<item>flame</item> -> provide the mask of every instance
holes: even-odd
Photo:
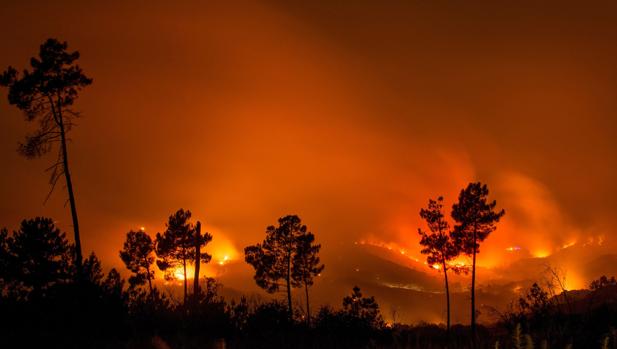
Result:
[[[355,245],[366,245],[378,247],[386,249],[391,253],[397,253],[416,263],[421,263],[428,266],[428,264],[426,261],[422,261],[409,252],[407,249],[401,247],[394,243],[387,243],[375,240],[362,240],[354,242]],[[466,268],[470,266],[469,257],[465,256],[461,256],[451,261],[447,262],[448,267],[462,268]],[[437,263],[429,266],[436,270],[441,270],[442,266]]]
[[[533,251],[532,250],[532,255],[537,258],[545,258],[549,256],[550,256],[551,253],[546,249],[538,249]]]
[[[563,245],[562,244],[562,249],[564,249],[574,246],[576,243],[576,241],[572,241],[568,243],[567,243]]]
[[[184,279],[184,270],[182,266],[179,266],[174,269],[172,274],[175,279],[181,281],[185,280]],[[186,265],[188,266],[186,268],[187,280],[193,279],[195,271],[193,266]]]
[[[218,264],[222,266],[223,265],[227,263],[229,259],[229,256],[228,255],[224,255],[223,258],[218,261]]]
[[[580,277],[578,273],[574,272],[572,269],[568,269],[565,274],[563,280],[564,278],[564,288],[569,291],[574,290],[587,288],[587,284],[584,279]]]
[[[215,266],[222,266],[226,265],[235,260],[239,258],[239,253],[232,241],[224,233],[214,230],[212,233],[214,237],[211,243],[206,246],[206,251],[211,254],[212,258],[211,265]]]

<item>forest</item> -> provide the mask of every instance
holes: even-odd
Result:
[[[164,231],[151,235],[143,230],[128,230],[123,245],[117,248],[125,269],[104,271],[95,252],[83,254],[75,193],[73,189],[67,143],[80,112],[73,108],[80,91],[93,83],[77,64],[80,53],[68,51],[68,43],[49,38],[41,45],[39,55],[30,60],[31,69],[21,72],[10,66],[0,77],[0,85],[8,88],[8,103],[23,111],[26,121],[38,123],[38,129],[27,137],[17,150],[27,158],[37,158],[57,151],[54,162],[48,169],[51,195],[58,183],[64,184],[72,217],[72,238],[58,228],[52,217],[25,218],[16,230],[1,229],[0,234],[0,345],[10,348],[510,348],[617,348],[617,282],[613,276],[599,276],[586,290],[568,290],[562,286],[557,293],[537,283],[523,293],[493,325],[478,324],[476,297],[476,257],[483,241],[498,232],[498,223],[507,212],[490,199],[488,184],[473,181],[462,189],[450,212],[446,212],[441,195],[428,200],[427,206],[418,210],[426,226],[417,230],[427,266],[438,271],[443,278],[446,313],[443,323],[408,324],[385,321],[375,297],[365,294],[359,285],[352,288],[336,308],[310,303],[311,288],[320,286],[316,279],[329,268],[321,262],[319,235],[310,231],[298,214],[282,216],[272,226],[265,222],[263,241],[244,247],[244,261],[254,270],[254,283],[271,297],[258,300],[245,298],[227,299],[219,294],[222,285],[215,279],[201,274],[200,267],[212,261],[207,247],[216,236],[205,231],[200,221],[193,221],[191,210],[181,208],[167,217]],[[469,274],[469,325],[451,324],[449,278],[453,274]],[[156,275],[161,272],[166,280],[178,279],[178,270],[181,274],[181,296],[165,293],[157,287]],[[295,293],[301,293],[306,303],[299,306],[291,300]],[[463,254],[473,261],[465,266],[454,261]]]

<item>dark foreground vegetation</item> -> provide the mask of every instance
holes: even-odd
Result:
[[[189,295],[186,302],[177,301],[144,282],[126,282],[114,268],[105,275],[97,258],[93,253],[83,260],[83,278],[76,278],[73,247],[50,219],[38,218],[22,222],[20,229],[10,234],[5,229],[0,232],[0,252],[2,296],[0,300],[0,334],[4,348],[447,348],[471,348],[471,332],[469,326],[453,325],[448,333],[446,325],[424,324],[411,326],[384,322],[375,298],[364,296],[359,288],[355,287],[337,308],[321,307],[308,323],[304,309],[294,308],[290,318],[287,302],[257,302],[242,298],[236,301],[227,301],[218,295],[220,285],[212,278],[203,278],[198,293]],[[571,291],[554,296],[535,283],[502,317],[500,322],[489,327],[479,326],[476,347],[484,348],[617,348],[617,280],[603,277],[592,283],[589,290]]]

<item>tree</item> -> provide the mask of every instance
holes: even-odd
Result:
[[[193,292],[195,301],[198,301],[200,292],[199,285],[200,263],[209,263],[211,259],[211,255],[205,252],[201,252],[201,248],[206,246],[212,239],[212,235],[207,232],[201,235],[201,224],[198,220],[193,231],[194,239],[194,254],[193,259],[195,267],[194,270],[194,290]]]
[[[124,281],[121,276],[119,272],[114,268],[112,268],[107,275],[105,279],[102,283],[102,287],[104,292],[108,295],[113,296],[117,298],[121,298],[124,285]]]
[[[27,121],[33,121],[38,120],[39,126],[38,130],[27,136],[25,142],[19,145],[19,152],[27,158],[37,158],[51,151],[54,144],[59,143],[59,149],[57,161],[48,169],[51,173],[50,183],[51,187],[48,197],[52,192],[58,180],[64,175],[71,209],[75,243],[74,256],[78,279],[81,274],[82,255],[77,212],[69,165],[67,145],[67,135],[74,125],[74,120],[80,114],[71,108],[81,90],[92,83],[92,79],[85,76],[76,62],[80,55],[77,51],[67,52],[68,43],[49,38],[40,47],[39,57],[30,59],[32,71],[24,70],[21,77],[13,67],[9,67],[0,77],[0,85],[8,88],[8,102],[24,112]]]
[[[10,288],[9,288],[12,277],[12,268],[10,264],[11,261],[9,248],[10,238],[8,231],[5,227],[0,230],[0,298],[4,296],[6,292],[10,292]]]
[[[306,232],[305,234],[298,236],[296,254],[294,255],[293,270],[293,276],[294,280],[299,280],[304,285],[306,301],[306,307],[307,323],[310,327],[310,318],[311,320],[309,297],[309,288],[314,283],[313,279],[321,273],[326,266],[320,263],[320,259],[318,256],[321,246],[320,244],[315,244],[315,236],[310,232]]]
[[[261,244],[245,247],[245,261],[255,269],[254,279],[258,285],[269,293],[273,293],[279,291],[280,287],[280,280],[284,281],[285,289],[287,294],[288,312],[290,320],[293,314],[291,291],[292,287],[300,287],[301,283],[294,276],[293,271],[295,267],[294,263],[297,250],[299,236],[306,234],[307,230],[306,225],[301,225],[301,219],[296,215],[290,215],[279,218],[278,227],[272,226],[267,226],[265,239]]]
[[[9,275],[9,253],[8,246],[9,238],[8,231],[5,227],[0,230],[0,295],[2,294],[1,291],[3,289],[3,285],[6,281]]]
[[[94,252],[90,252],[92,253],[84,260],[83,265],[83,274],[84,280],[95,286],[101,286],[104,276],[100,260],[96,256]]]
[[[457,257],[461,253],[454,242],[449,227],[449,223],[445,220],[443,212],[443,197],[438,197],[437,200],[429,199],[428,207],[420,210],[420,217],[425,220],[429,229],[429,233],[418,228],[418,232],[421,237],[420,243],[423,247],[421,253],[427,255],[426,261],[429,267],[438,269],[443,272],[444,276],[447,310],[447,331],[450,332],[450,302],[448,276],[448,271],[449,267],[448,262]],[[458,273],[463,269],[455,267],[451,269]]]
[[[58,229],[50,218],[37,217],[33,219],[22,221],[19,230],[13,232],[12,236],[7,238],[6,243],[9,269],[11,273],[9,280],[14,286],[13,288],[19,289],[33,297],[44,297],[48,289],[57,284],[67,282],[71,277],[71,246],[66,239],[66,235]]]
[[[354,286],[352,290],[352,294],[343,298],[343,311],[353,318],[359,319],[371,327],[379,327],[382,325],[383,321],[378,304],[373,296],[369,297],[363,297],[360,289],[358,286]]]
[[[529,312],[533,316],[546,316],[548,312],[551,305],[551,301],[548,292],[542,289],[537,283],[533,283],[533,284],[528,291],[524,297],[519,297],[519,307],[522,312]]]
[[[181,265],[183,272],[184,300],[184,304],[186,304],[188,294],[187,273],[187,265],[194,257],[193,246],[194,248],[194,227],[189,221],[192,213],[188,210],[180,209],[169,217],[166,231],[162,234],[157,232],[155,247],[156,254],[159,259],[157,262],[157,266],[166,273],[166,278],[172,279],[174,270]]]
[[[617,281],[615,277],[610,277],[610,278],[604,275],[602,275],[599,279],[593,280],[590,284],[590,290],[598,290],[602,289],[606,287],[612,287],[617,286]]]
[[[154,244],[150,236],[144,231],[131,231],[126,234],[126,239],[123,245],[123,249],[119,252],[121,258],[125,265],[133,274],[129,279],[129,284],[133,287],[145,284],[147,282],[150,294],[151,296],[153,291],[152,280],[154,277],[154,270],[150,269],[154,261]]]
[[[477,182],[468,184],[468,186],[460,192],[458,202],[452,206],[452,217],[456,223],[452,234],[457,246],[465,253],[472,256],[471,308],[471,320],[472,342],[475,348],[476,334],[475,285],[476,269],[476,256],[479,251],[479,243],[485,240],[496,228],[496,224],[506,212],[503,209],[499,211],[495,211],[496,201],[488,201],[489,190],[486,184]]]

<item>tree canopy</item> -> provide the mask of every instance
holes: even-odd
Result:
[[[302,224],[300,217],[296,215],[288,215],[278,219],[278,226],[267,226],[266,231],[266,236],[262,243],[251,246],[245,247],[245,261],[255,269],[254,278],[258,286],[270,293],[278,292],[283,285],[287,294],[288,310],[291,317],[292,311],[291,289],[304,285],[307,289],[313,282],[313,277],[323,270],[318,257],[318,253],[321,246],[314,244],[314,236],[308,230],[306,225]]]
[[[150,236],[145,231],[131,231],[126,234],[126,239],[120,252],[120,257],[126,266],[133,274],[129,279],[129,284],[134,287],[147,283],[151,293],[152,291],[152,280],[154,277],[154,271],[152,267],[155,259],[154,254],[154,244]]]
[[[26,294],[30,294],[36,297],[44,296],[47,289],[56,284],[69,281],[72,277],[71,251],[72,247],[67,240],[65,234],[58,229],[51,218],[38,217],[22,221],[19,229],[10,236],[4,236],[4,246],[5,262],[10,272],[5,279],[14,289]]]

